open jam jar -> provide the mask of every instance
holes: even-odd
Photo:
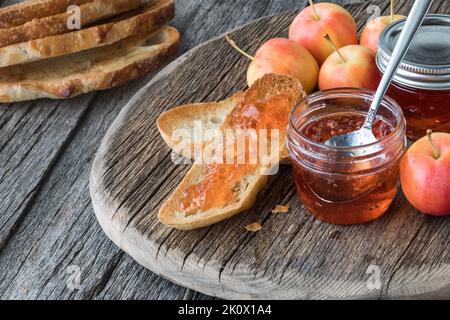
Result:
[[[318,218],[329,223],[349,225],[365,223],[376,219],[386,213],[397,193],[398,183],[399,162],[406,148],[406,124],[401,109],[396,102],[389,98],[384,99],[374,126],[374,133],[378,140],[375,144],[360,147],[342,148],[327,146],[323,143],[333,136],[348,133],[361,128],[373,97],[374,91],[354,89],[337,89],[319,92],[309,96],[293,109],[290,116],[287,137],[287,144],[293,165],[297,189],[301,200],[306,208]]]
[[[428,129],[438,132],[445,132],[450,133],[450,15],[428,15],[419,31],[408,52],[395,77],[388,93],[402,108],[407,121],[407,136],[415,140],[425,136]],[[406,21],[399,21],[388,27],[381,35],[379,41],[379,50],[377,56],[377,63],[381,73],[385,71],[391,55]]]

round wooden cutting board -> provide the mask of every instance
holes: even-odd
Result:
[[[177,231],[159,224],[157,217],[159,207],[182,179],[190,166],[176,165],[171,161],[171,152],[160,137],[155,123],[157,118],[163,111],[184,103],[221,100],[246,87],[245,76],[248,61],[236,52],[220,37],[204,44],[181,57],[166,68],[155,79],[139,92],[121,113],[108,132],[95,159],[91,177],[91,194],[97,218],[107,235],[121,248],[146,268],[180,285],[217,297],[229,299],[324,299],[347,298],[355,299],[400,298],[450,298],[450,220],[427,217],[414,210],[400,194],[388,214],[375,222],[365,225],[347,227],[330,225],[316,220],[303,207],[296,195],[290,166],[284,166],[261,193],[254,208],[229,220],[207,228],[190,232]],[[233,38],[246,51],[253,52],[267,39],[278,36],[285,36],[295,13],[287,13],[256,21],[232,33]],[[278,204],[291,205],[290,213],[272,215],[271,210]],[[253,222],[260,222],[264,229],[257,233],[249,233],[244,227]],[[356,16],[365,16],[365,6],[360,6],[351,12]]]

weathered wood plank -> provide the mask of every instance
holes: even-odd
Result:
[[[406,204],[405,199],[400,196],[389,215],[367,226],[344,227],[327,225],[313,220],[300,205],[296,198],[289,168],[284,168],[262,193],[255,208],[246,213],[215,226],[190,233],[176,231],[160,226],[155,217],[159,205],[180,180],[187,168],[173,166],[153,124],[160,111],[188,101],[215,100],[224,98],[230,92],[244,87],[245,62],[220,39],[206,45],[165,72],[164,76],[130,105],[110,133],[111,140],[103,146],[108,152],[99,156],[98,172],[94,171],[94,197],[98,186],[97,213],[107,233],[139,262],[176,281],[221,297],[339,298],[346,297],[371,298],[406,296],[446,292],[449,283],[440,281],[444,287],[430,287],[430,284],[449,276],[448,263],[448,242],[431,241],[427,243],[434,249],[418,252],[424,255],[404,265],[405,254],[414,248],[422,229],[429,228],[431,233],[448,239],[449,218],[442,223],[433,223]],[[294,14],[287,14],[280,17],[267,18],[233,34],[246,51],[254,51],[264,39],[284,33]],[[426,262],[423,268],[442,267],[439,272],[421,273],[414,284],[415,292],[393,290],[393,279],[400,278],[422,263],[421,258]],[[371,265],[376,265],[383,274],[382,290],[369,290],[366,285],[366,272]],[[270,211],[274,204],[287,202],[295,209],[288,216],[272,216]],[[265,229],[257,234],[246,233],[243,226],[256,220],[263,221]],[[211,77],[211,70],[206,68],[208,60],[210,65],[217,61],[215,77]],[[360,21],[368,8],[359,6]],[[401,12],[409,9],[404,1],[399,7]],[[434,10],[443,6],[443,1],[435,3]],[[163,96],[158,92],[172,92]],[[435,255],[424,259],[432,251]],[[201,69],[201,78],[195,71]],[[396,209],[402,213],[394,214]]]
[[[27,214],[35,198],[57,159],[64,151],[66,141],[70,140],[75,128],[81,121],[95,94],[90,94],[73,100],[57,102],[53,101],[39,101],[6,105],[0,104],[0,164],[0,191],[3,196],[0,211],[0,252]],[[5,0],[0,5],[9,5],[20,2],[20,0]]]
[[[39,139],[23,128],[12,136],[13,125],[25,111],[30,112],[34,109],[13,105],[12,109],[7,106],[0,106],[0,134],[10,136],[12,140],[0,154],[1,160],[12,158],[5,163],[14,170],[1,169],[10,180],[0,182],[1,191],[14,189],[15,199],[10,201],[12,207],[26,204],[26,210],[9,211],[1,216],[11,216],[14,223],[0,231],[0,237],[6,239],[4,251],[0,253],[0,298],[86,298],[153,299],[206,298],[162,279],[140,267],[107,240],[94,220],[87,188],[88,173],[94,153],[104,132],[121,108],[142,85],[149,81],[151,76],[121,88],[100,94],[91,104],[75,101],[60,105],[47,122],[39,118],[50,111],[49,102],[36,102],[38,112],[32,117],[24,118],[22,125],[28,128],[35,128],[41,123]],[[177,19],[173,22],[183,33],[182,49],[186,50],[210,38],[258,17],[302,7],[304,1],[220,1],[177,0]],[[422,247],[412,244],[402,258],[415,260],[416,251],[436,247],[436,242],[448,240],[447,228],[437,230],[439,236],[426,240],[430,230],[424,229],[418,233]],[[67,273],[72,265],[80,267],[82,278],[80,290],[71,291],[66,287],[71,275]],[[397,290],[402,281],[400,268],[390,283],[391,291]],[[259,254],[264,255],[265,249],[284,244],[279,242],[269,243],[267,239],[258,239],[264,243]],[[204,98],[218,99],[229,93],[219,89]],[[409,8],[411,1],[397,1],[397,7],[405,5],[403,11]],[[28,143],[27,147],[19,146],[15,139]],[[364,12],[363,19],[359,20],[359,26],[370,15]],[[179,175],[184,171],[172,172],[172,177]],[[386,1],[374,1],[384,7]],[[37,188],[19,189],[37,184]],[[244,84],[241,79],[233,89]],[[235,81],[231,75],[224,80]],[[14,184],[10,176],[18,178]],[[244,59],[238,66],[245,67]],[[20,174],[26,168],[28,175]],[[294,229],[288,235],[295,237]],[[337,230],[334,237],[340,238]],[[16,1],[2,1],[9,4]],[[34,147],[30,141],[37,141]],[[27,197],[27,190],[33,192]],[[82,97],[81,101],[90,98]]]
[[[56,160],[65,149],[65,141],[71,137],[74,129],[80,122],[91,102],[93,94],[70,101],[58,102],[43,101],[38,103],[24,103],[8,106],[0,105],[1,114],[0,159],[2,165],[0,169],[0,191],[2,195],[2,205],[0,209],[0,251],[3,247],[13,232],[26,214],[36,195]]]
[[[4,177],[0,184],[2,194],[10,193],[11,197],[2,197],[2,204],[8,204],[9,209],[3,206],[0,237],[3,241],[3,249],[0,255],[0,297],[5,298],[87,298],[92,296],[130,298],[175,298],[192,296],[188,291],[159,278],[135,264],[134,269],[129,271],[131,282],[136,284],[123,293],[119,290],[128,282],[118,270],[128,270],[129,258],[122,257],[120,251],[107,240],[95,222],[87,190],[88,172],[93,155],[104,132],[121,108],[139,88],[152,77],[147,77],[122,88],[61,103],[46,101],[8,106],[2,105],[0,109],[1,142],[7,144],[0,154],[2,161],[1,173]],[[183,33],[183,51],[225,31],[263,15],[272,14],[302,6],[302,1],[201,1],[179,0],[175,24]],[[82,272],[82,289],[73,292],[67,289],[66,283],[70,276],[66,272],[69,265],[78,265]],[[149,278],[145,285],[136,279]],[[1,4],[8,4],[20,1],[5,1]],[[19,123],[19,128],[14,128],[15,123]],[[220,13],[225,9],[227,14]]]

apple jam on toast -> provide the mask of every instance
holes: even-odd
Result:
[[[216,127],[226,137],[228,142],[219,146],[216,138],[204,143],[201,156],[196,159],[194,165],[173,193],[160,209],[159,216],[160,221],[165,224],[181,230],[190,230],[211,225],[231,217],[252,207],[259,192],[266,185],[271,168],[287,158],[286,141],[286,130],[290,110],[306,95],[300,82],[290,76],[269,74],[260,79],[243,94],[239,94],[221,103],[210,104],[212,109],[222,104],[226,110],[219,113]],[[177,112],[185,112],[186,107],[181,107],[162,115],[158,121],[158,126],[164,139],[172,146],[171,133],[168,129],[169,115],[174,125],[170,128],[187,126],[185,121],[193,118],[202,119],[205,114],[195,114],[204,111],[205,105],[188,105],[192,112],[190,117],[178,116]],[[239,135],[247,130],[262,131],[267,132],[268,140],[272,141],[271,131],[279,133],[276,140],[277,144],[271,143],[267,150],[261,146],[261,135],[255,136],[258,143],[254,144],[248,141],[244,150],[246,154],[242,156],[237,147]],[[214,162],[205,161],[205,156],[209,150],[224,150]],[[250,150],[255,144],[258,156],[256,160],[252,162],[250,158],[254,150]],[[234,132],[234,136],[229,139],[229,132]]]

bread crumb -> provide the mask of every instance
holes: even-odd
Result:
[[[245,229],[250,232],[258,232],[262,230],[263,228],[261,224],[257,222],[255,223],[253,223],[246,226]]]
[[[290,209],[290,206],[288,205],[277,205],[272,211],[273,214],[286,213],[288,213]]]

